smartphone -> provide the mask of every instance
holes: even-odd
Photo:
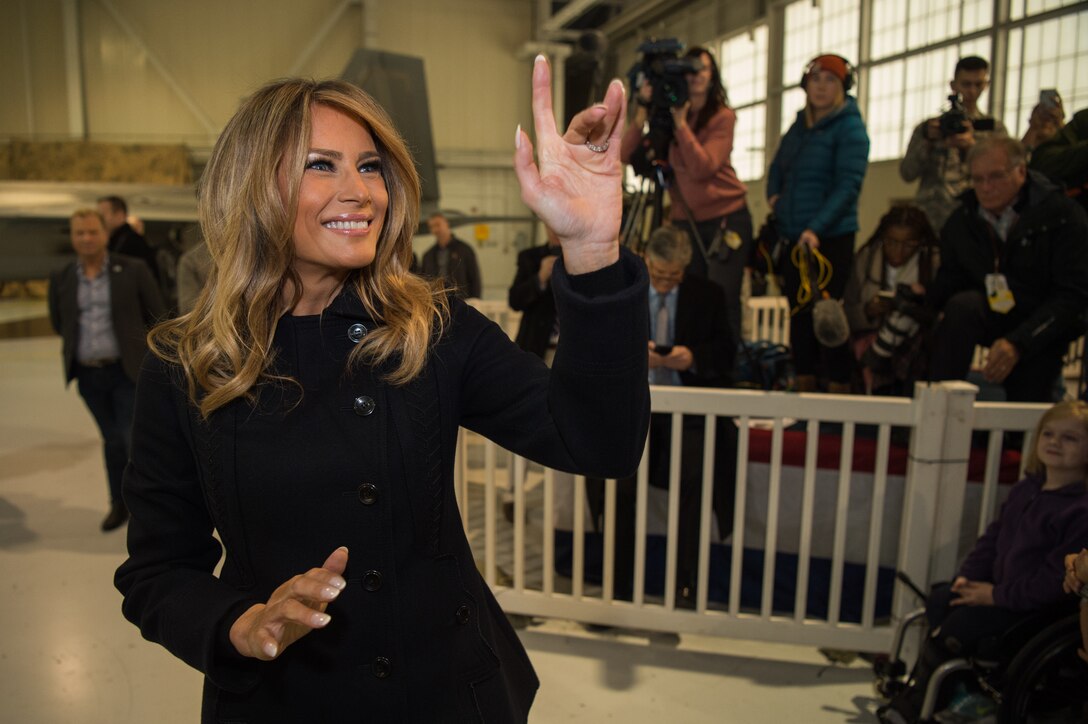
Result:
[[[673,345],[656,345],[654,352],[662,356],[666,356],[670,354],[673,348]]]
[[[1060,102],[1060,97],[1056,89],[1044,89],[1040,91],[1039,102],[1044,108],[1054,108],[1058,106]]]

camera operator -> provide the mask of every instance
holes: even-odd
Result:
[[[969,186],[969,173],[966,160],[968,151],[980,139],[991,134],[1008,135],[1004,125],[983,113],[978,106],[978,100],[989,84],[989,63],[979,56],[965,56],[957,62],[951,82],[950,109],[940,116],[928,119],[915,128],[900,166],[900,175],[904,181],[910,182],[920,179],[915,201],[925,212],[933,228],[939,231],[959,202],[958,198]]]
[[[738,178],[731,162],[736,114],[729,104],[718,66],[710,53],[703,47],[692,47],[684,55],[698,70],[685,74],[688,99],[667,109],[672,121],[672,138],[668,145],[667,159],[674,176],[669,188],[672,224],[689,232],[696,248],[685,274],[708,278],[720,286],[725,293],[727,317],[734,339],[740,339],[740,294],[743,271],[752,247],[752,222],[746,203],[746,187]],[[648,78],[632,95],[635,99],[634,114],[622,140],[621,157],[628,163],[643,140],[643,128],[654,112],[654,87]],[[685,207],[690,211],[694,226],[689,222]]]

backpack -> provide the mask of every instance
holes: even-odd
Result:
[[[741,388],[771,390],[786,390],[791,388],[794,378],[792,356],[789,347],[764,340],[743,342],[738,346],[734,376],[735,387]]]

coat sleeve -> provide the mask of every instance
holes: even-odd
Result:
[[[926,136],[928,119],[917,126],[912,134],[906,151],[900,163],[899,172],[902,179],[907,182],[912,182],[918,179],[931,163],[931,145]]]
[[[1065,223],[1058,225],[1051,241],[1049,265],[1049,293],[1030,315],[1006,336],[1025,357],[1046,350],[1055,344],[1074,338],[1083,332],[1083,316],[1088,305],[1088,221],[1083,213],[1073,202],[1061,199],[1067,209],[1062,212],[1066,215]]]
[[[512,310],[523,312],[545,293],[551,294],[550,284],[541,289],[538,276],[540,265],[539,260],[531,249],[520,253],[517,259],[517,268],[514,280],[508,291],[508,303]]]
[[[144,324],[148,328],[166,317],[166,309],[159,288],[154,279],[151,271],[143,261],[137,259],[131,266],[136,277],[137,287]]]
[[[878,254],[875,246],[880,244],[879,240],[874,239],[863,247],[855,254],[850,275],[845,288],[843,298],[843,305],[849,324],[851,332],[855,334],[872,331],[876,328],[878,320],[873,320],[868,317],[865,311],[866,305],[871,300],[863,298],[866,289],[869,270],[873,263],[873,257]]]
[[[622,477],[633,473],[641,457],[649,418],[646,341],[648,326],[647,280],[644,265],[631,253],[622,249],[620,262],[591,274],[568,276],[558,260],[552,280],[562,330],[553,367],[550,371],[537,356],[519,350],[500,329],[463,304],[457,307],[451,325],[459,339],[453,345],[459,358],[458,408],[460,425],[479,432],[509,450],[553,468],[603,477]]]
[[[711,178],[725,165],[729,163],[733,146],[736,115],[732,109],[723,108],[708,122],[702,143],[689,126],[685,126],[675,132],[675,150],[679,152],[687,172],[696,181],[706,181]]]
[[[733,374],[733,366],[736,353],[736,343],[732,338],[732,332],[725,312],[726,308],[724,293],[717,284],[707,284],[701,289],[705,290],[699,302],[699,314],[705,316],[705,323],[699,326],[705,333],[702,338],[689,341],[677,340],[691,350],[694,361],[692,370],[680,374],[685,386],[724,387],[731,385]]]
[[[819,213],[805,225],[819,236],[838,222],[857,201],[867,168],[870,143],[866,130],[860,116],[852,115],[845,119],[836,141],[831,176],[828,182],[832,192],[822,201]]]
[[[205,674],[216,686],[233,691],[242,691],[257,682],[258,661],[242,657],[232,650],[225,635],[232,621],[257,601],[212,575],[223,550],[213,535],[213,525],[199,480],[196,458],[188,423],[189,415],[177,370],[149,354],[138,380],[131,455],[124,479],[124,498],[131,514],[128,526],[128,558],[115,573],[115,585],[123,596],[122,612],[127,619],[138,626],[145,639],[161,644],[174,655]]]
[[[63,272],[59,271],[51,274],[48,287],[47,300],[48,298],[48,310],[50,322],[53,329],[57,334],[61,334],[60,291],[60,287],[63,276]]]
[[[955,210],[940,232],[939,255],[940,262],[933,280],[926,291],[926,304],[933,310],[937,312],[941,311],[950,298],[956,291],[974,288],[974,284],[962,263],[957,252],[957,247],[970,232],[968,221],[968,213],[961,207]]]
[[[467,250],[465,262],[466,266],[466,273],[468,280],[468,285],[467,296],[478,299],[482,298],[482,280],[477,257],[474,250],[467,244],[465,246]]]

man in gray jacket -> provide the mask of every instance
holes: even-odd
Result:
[[[985,115],[978,106],[978,100],[989,84],[989,63],[979,56],[966,56],[957,62],[949,89],[961,99],[963,117],[957,125],[955,117],[947,114],[925,120],[915,128],[900,166],[900,176],[907,182],[920,180],[915,203],[923,209],[935,231],[939,231],[958,204],[958,198],[970,185],[966,154],[976,142],[990,135],[1008,135],[1003,124]]]

